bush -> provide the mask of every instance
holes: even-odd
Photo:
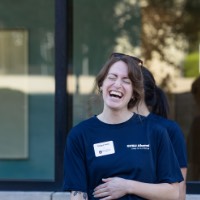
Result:
[[[197,52],[196,52],[189,54],[186,58],[184,64],[184,76],[187,77],[197,77],[199,74],[199,53]]]

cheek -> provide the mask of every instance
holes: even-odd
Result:
[[[131,84],[128,88],[127,86],[127,92],[128,90],[132,98],[133,94],[133,86]]]
[[[102,95],[103,96],[105,96],[107,94],[108,86],[105,82],[101,87]]]
[[[105,80],[102,85],[102,87],[101,85],[102,90],[106,90],[111,84],[109,81]]]

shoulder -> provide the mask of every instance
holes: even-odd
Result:
[[[166,128],[165,126],[164,128],[160,122],[160,120],[161,120],[159,116],[151,113],[152,114],[150,114],[146,117],[142,117],[143,121],[147,120],[146,121],[146,123],[150,124],[151,125],[153,129],[161,130],[165,130]]]
[[[180,140],[180,139],[182,140],[184,139],[184,135],[181,128],[176,121],[169,119],[164,118],[155,114],[153,114],[151,113],[149,117],[150,120],[158,121],[156,122],[158,123],[165,128],[166,128],[167,131],[171,140],[177,139]]]
[[[96,116],[94,116],[90,118],[82,121],[73,127],[71,129],[69,132],[68,137],[71,138],[83,136],[86,132],[87,133],[90,128],[96,125],[97,121]]]
[[[152,120],[157,121],[160,125],[164,126],[167,130],[173,129],[174,130],[176,129],[180,131],[180,127],[177,122],[176,122],[173,120],[164,118],[164,117],[154,114],[151,113],[148,117],[151,121]]]
[[[152,113],[150,113],[147,117],[148,119],[156,121],[160,123],[161,124],[165,124],[166,123],[167,124],[168,123],[168,119],[165,118],[156,114]]]
[[[146,126],[146,130],[150,136],[157,137],[166,137],[163,135],[168,135],[167,132],[167,131],[166,127],[162,126],[162,124],[158,121],[160,120],[157,120],[155,116],[146,116],[148,117],[141,116],[140,118],[142,122],[142,124]]]

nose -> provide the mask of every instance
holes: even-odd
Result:
[[[116,83],[114,84],[116,88],[120,88],[121,86],[121,81],[122,80],[118,79],[114,82]]]

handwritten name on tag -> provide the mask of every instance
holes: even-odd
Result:
[[[116,153],[115,152],[114,145],[113,141],[109,141],[105,142],[97,143],[93,145],[95,153],[95,155],[96,157],[108,155]]]

